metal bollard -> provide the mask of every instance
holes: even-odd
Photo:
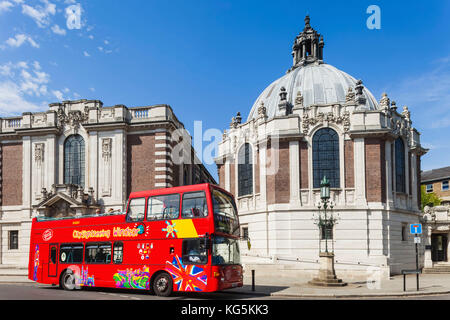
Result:
[[[251,270],[252,274],[252,291],[255,291],[255,270]]]

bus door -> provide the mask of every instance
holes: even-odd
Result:
[[[51,277],[56,277],[57,275],[58,257],[58,244],[50,244],[49,251],[48,276]]]

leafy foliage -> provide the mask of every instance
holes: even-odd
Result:
[[[421,208],[423,212],[424,207],[428,205],[428,206],[432,206],[431,207],[440,205],[442,200],[433,192],[429,193],[426,192],[426,188],[425,185],[422,185],[421,188]]]

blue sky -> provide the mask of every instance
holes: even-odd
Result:
[[[363,81],[378,100],[384,91],[401,107],[407,104],[412,114],[413,125],[422,133],[422,144],[431,150],[423,159],[422,167],[426,170],[450,165],[450,15],[450,1],[364,1],[244,1],[206,0],[188,1],[42,0],[0,0],[0,116],[16,115],[26,111],[47,110],[48,103],[71,99],[100,99],[107,105],[124,104],[130,107],[164,103],[172,106],[177,116],[192,134],[195,121],[203,121],[203,128],[227,129],[232,118],[239,110],[246,119],[253,103],[262,90],[292,66],[291,49],[294,38],[303,29],[305,14],[311,15],[311,25],[323,35],[325,40],[324,61]],[[369,30],[366,25],[368,6],[374,4],[381,8],[381,30]],[[82,8],[80,29],[68,28],[65,8],[78,4]],[[215,166],[209,165],[210,172],[217,178]]]

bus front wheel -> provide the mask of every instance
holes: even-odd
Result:
[[[153,290],[156,295],[166,297],[170,296],[173,290],[173,283],[172,278],[168,273],[162,272],[156,276],[153,282]]]

